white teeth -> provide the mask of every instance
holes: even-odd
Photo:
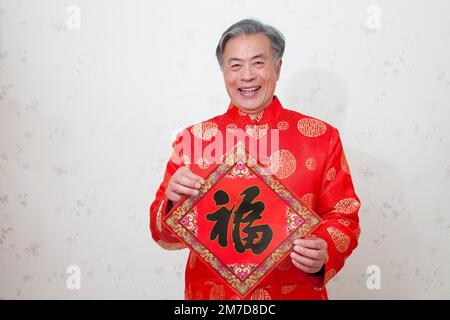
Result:
[[[250,93],[248,92],[253,92],[259,89],[259,87],[255,87],[255,88],[246,89],[242,88],[238,90],[240,90],[244,92]]]

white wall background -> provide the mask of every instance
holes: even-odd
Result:
[[[170,252],[161,250],[151,239],[148,228],[148,208],[161,179],[169,152],[172,131],[226,111],[228,100],[214,53],[219,36],[229,25],[243,18],[254,17],[279,28],[286,35],[287,43],[282,73],[276,92],[286,107],[321,118],[340,128],[357,192],[362,200],[360,245],[328,288],[331,299],[450,298],[450,200],[450,2],[446,0],[414,1],[296,1],[174,1],[64,0],[28,1],[0,0],[0,299],[51,298],[183,299],[186,251]],[[81,269],[81,290],[68,290],[66,267],[77,264]],[[375,264],[381,269],[381,290],[368,290],[366,269]],[[75,14],[66,11],[72,4],[80,9],[80,29]]]

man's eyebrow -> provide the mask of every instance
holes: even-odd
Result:
[[[232,58],[228,59],[228,63],[232,62],[233,61],[242,61],[244,60],[234,57],[230,57]]]
[[[256,55],[250,59],[252,60],[260,58],[266,58],[266,55],[262,53],[257,55]]]
[[[258,54],[252,57],[250,60],[252,60],[260,58],[266,58],[266,55],[262,53],[260,54]],[[232,62],[233,61],[239,61],[237,62],[243,61],[242,59],[235,57],[230,57],[232,58],[228,59],[228,63]]]

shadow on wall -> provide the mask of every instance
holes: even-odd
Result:
[[[383,159],[382,150],[375,150],[372,155],[347,146],[344,138],[343,144],[352,173],[352,177],[356,192],[361,201],[362,205],[359,215],[362,232],[359,241],[359,245],[350,257],[345,266],[329,285],[330,299],[353,299],[414,298],[414,291],[408,274],[411,268],[405,249],[418,238],[417,229],[411,216],[411,212],[404,202],[404,196],[399,178],[394,165],[387,159]],[[323,120],[338,128],[341,134],[346,130],[345,121],[349,99],[349,90],[344,82],[335,74],[326,70],[315,68],[300,71],[289,81],[282,94],[280,99],[286,102],[286,107]],[[368,276],[365,271],[371,265],[376,265],[380,267],[381,275],[381,290],[369,290],[366,283]],[[369,133],[362,132],[361,140],[365,141],[370,140]],[[361,120],[369,123],[365,118]],[[395,226],[402,226],[400,230]]]

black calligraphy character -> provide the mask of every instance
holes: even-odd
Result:
[[[252,202],[260,193],[260,189],[256,186],[252,186],[243,191],[240,195],[245,195],[238,209],[234,212],[233,227],[233,231],[232,236],[235,248],[237,252],[242,253],[247,249],[251,249],[253,253],[258,254],[264,251],[271,241],[273,234],[272,229],[267,224],[265,225],[252,226],[253,222],[262,218],[261,214],[265,210],[265,205],[262,201]],[[248,236],[241,240],[240,229],[240,223],[249,223],[241,230]],[[247,214],[245,218],[243,214]],[[245,240],[245,244],[241,242]]]
[[[228,243],[227,238],[228,230],[228,226],[231,214],[235,206],[234,204],[232,208],[233,209],[229,210],[224,206],[230,201],[228,194],[222,190],[217,190],[214,195],[214,199],[217,205],[223,205],[220,209],[213,213],[207,215],[206,218],[210,221],[217,221],[213,228],[210,235],[210,240],[213,241],[218,237],[219,246],[226,247]]]

